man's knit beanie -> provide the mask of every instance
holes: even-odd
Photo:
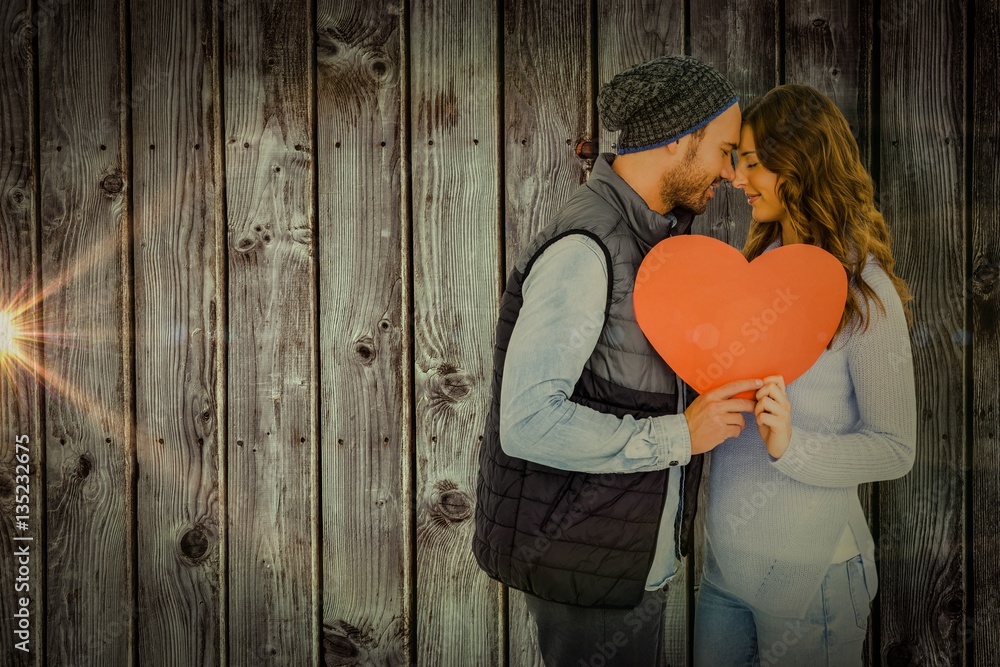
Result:
[[[663,56],[653,60],[639,64],[617,75],[601,88],[597,102],[601,120],[607,131],[621,131],[616,147],[618,154],[631,153],[663,146],[703,127],[739,100],[732,85],[714,68],[694,58],[686,56]]]

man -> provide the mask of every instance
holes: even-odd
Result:
[[[589,179],[529,245],[512,270],[501,302],[494,357],[493,398],[481,448],[474,552],[481,567],[494,579],[525,592],[546,665],[656,664],[666,588],[687,548],[700,470],[700,454],[737,435],[745,425],[741,412],[754,412],[754,401],[732,398],[737,393],[762,386],[759,380],[736,382],[687,402],[684,384],[658,356],[637,326],[631,296],[639,264],[654,244],[671,235],[688,233],[694,214],[704,212],[717,184],[734,176],[730,156],[739,141],[741,117],[734,89],[717,71],[693,58],[667,55],[622,72],[602,88],[597,102],[603,123],[610,130],[621,130],[616,155],[600,155]]]

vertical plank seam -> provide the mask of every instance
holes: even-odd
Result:
[[[214,175],[216,188],[215,207],[215,265],[216,286],[215,291],[216,307],[215,337],[216,359],[216,447],[218,460],[219,534],[218,607],[219,665],[228,665],[229,647],[228,616],[229,612],[228,546],[228,447],[229,417],[227,396],[228,382],[228,346],[227,341],[229,303],[228,296],[228,220],[226,174],[226,147],[224,76],[224,22],[221,3],[213,2],[213,33],[215,40],[215,65],[213,72],[215,143]]]
[[[878,208],[882,210],[881,137],[882,120],[881,109],[881,48],[882,34],[880,21],[881,11],[881,0],[870,0],[870,16],[872,35],[870,78],[870,126],[869,130],[870,162],[871,175],[877,185],[876,194]],[[882,657],[882,596],[877,604],[872,605],[870,616],[870,634],[871,644],[869,651],[873,667],[881,667]],[[881,481],[871,485],[870,507],[871,521],[871,530],[877,554],[881,555],[881,524],[880,511]]]
[[[684,54],[688,56],[692,56],[692,39],[691,16],[691,11],[690,0],[683,0],[683,34]]]
[[[776,25],[775,54],[775,77],[778,86],[786,84],[786,11],[785,0],[776,0],[776,5],[775,10],[776,14],[775,27]]]
[[[968,343],[965,347],[965,423],[964,462],[965,546],[964,554],[965,578],[964,605],[960,637],[964,642],[965,654],[963,664],[974,665],[975,643],[974,633],[969,631],[971,619],[975,619],[974,571],[974,499],[972,493],[975,444],[974,412],[975,406],[974,384],[975,380],[974,357],[975,341],[973,329],[972,284],[974,265],[974,229],[973,208],[974,164],[973,155],[975,120],[974,76],[976,72],[975,62],[975,0],[967,0],[966,17],[965,97],[964,160],[964,201],[966,238],[965,295],[965,329]]]
[[[597,148],[598,157],[606,149],[600,146],[599,121],[597,107],[597,97],[599,90],[599,75],[600,59],[599,28],[598,24],[599,20],[598,0],[590,0],[589,7],[589,64],[590,68],[589,77],[589,90],[588,109],[590,117],[589,128],[590,135],[589,139]]]
[[[495,46],[497,55],[495,72],[497,127],[496,144],[497,214],[496,231],[498,244],[497,279],[497,296],[498,304],[505,289],[507,270],[506,213],[506,169],[505,152],[506,144],[505,65],[505,0],[497,0],[495,7]],[[506,667],[510,667],[512,647],[510,645],[510,592],[507,586],[499,584],[499,635],[498,640],[500,651],[498,663]],[[493,377],[488,376],[491,383]],[[480,448],[484,444],[480,440]]]
[[[37,293],[41,290],[42,282],[41,185],[40,169],[41,161],[40,138],[40,60],[38,22],[34,20],[38,11],[35,0],[28,0],[28,11],[32,50],[32,84],[30,120],[31,125],[32,176],[34,207],[32,217],[33,233],[33,300],[39,311],[40,322],[46,322],[44,311],[44,300],[37,299]],[[38,390],[34,416],[38,445],[36,451],[38,456],[39,480],[42,491],[39,495],[40,583],[38,593],[38,613],[35,665],[39,667],[48,663],[46,647],[48,610],[47,597],[48,583],[47,496],[46,429],[46,414],[47,392]],[[40,348],[41,357],[40,362],[44,368],[44,340]]]
[[[137,420],[135,394],[136,380],[135,360],[136,356],[134,278],[134,206],[131,93],[132,89],[131,14],[129,0],[118,0],[119,31],[118,35],[119,53],[119,132],[120,136],[119,153],[123,175],[127,184],[120,226],[122,230],[121,250],[123,254],[122,299],[122,332],[125,340],[122,351],[123,363],[122,374],[124,407],[127,413],[124,421],[125,435],[123,444],[126,448],[125,456],[129,469],[125,493],[128,504],[130,553],[128,558],[131,607],[129,622],[129,657],[131,665],[139,666],[139,646],[138,515],[138,493]]]
[[[401,471],[404,487],[405,506],[407,515],[402,523],[409,532],[402,537],[409,556],[403,580],[408,589],[405,596],[408,605],[407,624],[407,659],[410,664],[415,664],[418,649],[417,604],[417,520],[416,509],[417,469],[415,407],[415,361],[413,284],[414,278],[413,249],[412,154],[411,124],[412,120],[411,31],[411,4],[409,0],[401,0],[400,25],[402,81],[400,100],[400,211],[402,216],[400,237],[401,267],[403,274],[401,331],[403,352],[401,380],[402,387],[403,429],[407,438],[405,456],[401,457],[401,463],[409,468]]]
[[[322,431],[322,412],[320,404],[319,388],[322,380],[322,359],[319,352],[321,340],[320,329],[320,226],[318,193],[319,186],[317,150],[318,144],[318,84],[317,41],[318,15],[317,0],[309,0],[309,42],[311,46],[310,59],[311,111],[312,185],[311,201],[312,207],[312,250],[313,322],[312,379],[310,386],[310,403],[314,418],[310,422],[309,444],[311,448],[313,492],[311,496],[312,537],[313,541],[312,585],[314,594],[313,635],[314,664],[323,667],[324,655],[322,640],[323,611],[324,607],[323,584],[322,485],[322,468],[320,438]]]

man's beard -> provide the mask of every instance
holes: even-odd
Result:
[[[678,207],[686,209],[696,214],[703,214],[707,209],[709,200],[708,189],[715,180],[710,178],[710,174],[701,170],[695,158],[697,145],[689,148],[681,165],[662,177],[661,182],[660,194],[662,202],[666,205],[668,210]]]

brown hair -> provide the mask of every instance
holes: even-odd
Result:
[[[913,299],[905,281],[895,275],[890,232],[882,215],[875,206],[873,182],[861,162],[858,146],[842,113],[826,95],[809,86],[790,84],[775,88],[750,103],[743,112],[743,122],[752,131],[759,163],[779,177],[777,196],[787,211],[793,229],[802,242],[818,246],[835,256],[844,267],[850,286],[843,315],[833,338],[855,319],[864,331],[870,322],[869,302],[874,301],[884,314],[885,307],[873,289],[861,278],[868,256],[872,254],[892,282],[901,300],[908,323],[912,323],[912,314],[907,304]],[[753,220],[742,252],[749,261],[758,256],[780,235],[780,225]]]

